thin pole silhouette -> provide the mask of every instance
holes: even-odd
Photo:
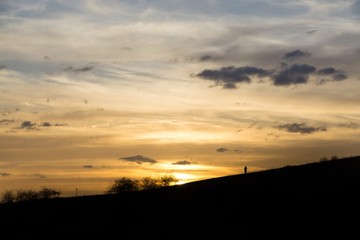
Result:
[[[244,174],[248,173],[247,172],[247,166],[245,166],[244,169]]]

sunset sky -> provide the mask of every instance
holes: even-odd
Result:
[[[0,194],[6,190],[28,189],[37,190],[44,186],[61,190],[63,196],[75,195],[75,188],[81,194],[102,194],[117,177],[139,178],[172,174],[182,183],[202,179],[242,173],[245,164],[251,172],[318,161],[323,157],[360,155],[360,0],[102,0],[0,0]]]

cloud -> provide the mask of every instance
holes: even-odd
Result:
[[[7,125],[14,122],[16,120],[10,119],[12,120],[6,119],[1,119],[0,121],[0,125]]]
[[[211,61],[215,61],[219,59],[219,57],[207,54],[200,56],[199,59],[201,62]]]
[[[352,6],[352,10],[353,10],[355,14],[359,14],[360,12],[360,0],[355,0]]]
[[[8,177],[12,175],[10,173],[2,172],[1,171],[0,176],[4,177]]]
[[[289,123],[285,124],[279,124],[277,127],[278,129],[287,131],[293,133],[309,134],[320,131],[326,131],[328,130],[324,127],[317,127],[309,126],[305,123]]]
[[[90,168],[90,169],[95,167],[92,165],[83,165],[83,168]]]
[[[260,78],[270,75],[268,71],[261,68],[254,67],[248,66],[241,67],[227,66],[217,70],[206,69],[195,75],[198,77],[208,80],[214,81],[216,85],[220,85],[224,87],[222,88],[229,89],[236,88],[236,84],[245,82],[250,84],[251,80],[250,76],[257,76]]]
[[[347,79],[347,74],[342,70],[336,69],[332,67],[327,67],[325,68],[319,69],[317,72],[318,75],[323,76],[328,76],[332,77],[332,80],[335,81],[341,81]],[[323,81],[325,80],[323,79],[319,79]]]
[[[34,174],[33,175],[33,176],[43,179],[47,178],[45,175],[37,173],[36,173]]]
[[[227,148],[222,147],[217,149],[216,150],[216,151],[221,153],[231,151]]]
[[[23,121],[22,124],[16,129],[30,129],[35,130],[33,129],[40,130],[41,130],[40,127],[45,127],[43,128],[55,126],[56,127],[62,126],[66,126],[67,124],[62,123],[58,123],[54,124],[54,125],[50,123],[45,121],[46,122],[41,122],[40,124],[34,123],[30,121]],[[2,120],[0,120],[0,125],[3,124],[9,124],[10,122],[14,122],[14,120],[10,120],[4,119]]]
[[[308,52],[304,52],[298,49],[296,50],[295,50],[291,52],[285,53],[282,58],[283,60],[290,61],[296,60],[296,59],[309,56],[312,55]]]
[[[53,126],[48,122],[43,122],[39,125],[42,127],[48,127]]]
[[[284,68],[277,73],[272,76],[272,80],[275,86],[280,86],[291,85],[296,84],[307,83],[309,78],[309,74],[313,73],[316,71],[316,67],[306,64],[293,64],[289,66],[286,64],[283,65]]]
[[[359,124],[352,122],[348,122],[350,123],[343,123],[339,124],[340,127],[351,128],[351,129],[355,129],[359,128]]]
[[[68,71],[76,73],[85,72],[91,71],[94,67],[92,66],[87,66],[79,68],[75,68],[72,66],[65,68],[64,71]]]
[[[181,160],[183,161],[178,161],[171,164],[174,165],[186,165],[197,164],[194,162],[190,162],[186,160]]]
[[[153,164],[158,162],[157,161],[153,159],[146,157],[145,157],[141,155],[134,155],[136,156],[123,157],[119,158],[119,160],[123,160],[138,163],[136,164],[149,163]]]
[[[18,128],[23,129],[35,129],[36,123],[32,123],[31,121],[23,121],[20,127]]]

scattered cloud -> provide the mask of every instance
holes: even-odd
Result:
[[[282,66],[283,68],[277,73],[276,73],[272,76],[272,80],[275,86],[283,86],[296,84],[307,83],[309,78],[309,74],[313,73],[316,71],[316,67],[306,64],[293,64],[289,66],[287,64],[283,64]]]
[[[1,119],[0,121],[0,125],[7,125],[14,122],[14,120],[13,119],[9,120],[11,119]]]
[[[23,121],[19,128],[20,129],[35,129],[36,123],[32,123],[31,121]]]
[[[265,136],[265,141],[268,141],[270,139],[279,139],[280,137],[280,135],[273,133],[268,133],[266,137]]]
[[[305,52],[298,49],[296,50],[295,50],[291,52],[285,53],[282,58],[282,59],[288,61],[293,61],[299,58],[310,56],[312,55],[308,52]]]
[[[33,175],[33,176],[43,179],[47,178],[45,175],[37,173],[36,173],[34,174]]]
[[[147,163],[153,164],[158,162],[157,161],[153,159],[146,157],[145,157],[141,155],[134,155],[136,156],[122,157],[118,159],[121,160],[126,160],[124,161],[134,162],[138,164]]]
[[[65,123],[57,123],[53,126],[67,126],[69,124]]]
[[[284,130],[288,132],[294,133],[309,134],[320,131],[327,131],[326,127],[319,127],[309,126],[305,123],[289,123],[285,124],[280,124],[276,126],[279,130]]]
[[[48,122],[43,122],[38,126],[45,127],[51,127],[52,125]]]
[[[208,54],[204,55],[203,55],[199,57],[199,60],[202,62],[211,61],[215,61],[219,59],[219,57]]]
[[[11,174],[6,172],[2,172],[1,171],[0,176],[4,177],[8,177],[12,175]]]
[[[359,124],[352,122],[348,122],[350,123],[343,123],[339,124],[340,127],[351,128],[351,129],[355,129],[359,128]]]
[[[331,77],[333,81],[341,81],[347,79],[347,74],[342,70],[336,69],[332,67],[327,67],[318,70],[317,73],[320,76]],[[327,80],[326,79],[320,78],[319,80],[320,82],[318,83],[323,83]]]
[[[92,165],[83,165],[83,168],[90,168],[90,169],[95,167]]]
[[[216,151],[221,153],[230,151],[230,149],[222,147],[217,149],[216,150]]]
[[[183,161],[178,161],[171,164],[174,165],[187,165],[196,164],[196,162],[192,162],[185,160],[181,160]]]
[[[41,130],[41,128],[46,128],[54,126],[56,127],[65,126],[68,125],[63,123],[58,123],[54,124],[54,125],[50,123],[45,121],[46,122],[41,122],[40,124],[34,123],[30,121],[26,120],[27,121],[23,121],[19,127],[13,129],[18,129],[35,130]],[[10,120],[5,119],[1,120],[0,119],[0,124],[6,125],[12,122],[14,122],[14,120]]]
[[[91,66],[87,66],[78,68],[76,68],[72,66],[65,68],[64,71],[74,72],[75,73],[86,72],[90,71],[95,67]]]
[[[237,83],[251,83],[251,76],[257,76],[260,78],[270,75],[268,71],[261,68],[253,67],[249,66],[241,67],[227,66],[229,67],[223,67],[220,69],[206,69],[195,75],[198,77],[208,80],[214,81],[216,85],[219,85],[226,89],[232,89],[236,88]]]

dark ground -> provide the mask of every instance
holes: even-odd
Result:
[[[350,239],[358,239],[360,234],[360,199],[359,195],[360,185],[360,157],[351,157],[263,171],[216,178],[150,191],[135,192],[121,195],[102,195],[62,198],[5,204],[0,204],[0,236],[9,236],[13,239],[27,238],[32,239],[67,239],[71,238],[132,239],[266,239],[274,238],[299,239],[326,239],[331,238]]]

